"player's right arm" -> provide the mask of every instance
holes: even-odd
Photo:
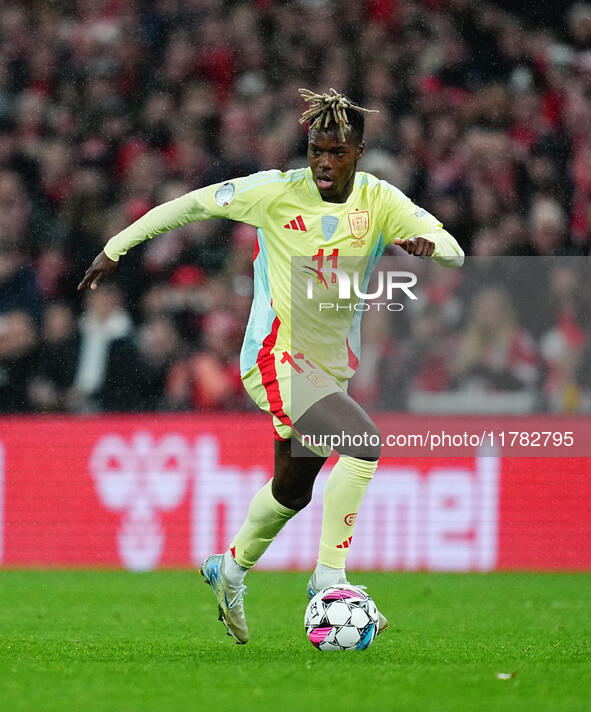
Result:
[[[129,249],[160,234],[189,223],[214,218],[226,218],[260,227],[266,207],[278,186],[282,183],[280,171],[264,171],[248,176],[198,189],[154,208],[108,241],[103,250],[94,260],[78,286],[79,291],[90,285],[90,289],[95,289],[101,281],[115,270],[120,256],[125,255]]]

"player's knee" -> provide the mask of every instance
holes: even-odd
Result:
[[[282,486],[274,483],[273,490],[272,490],[274,498],[283,506],[294,511],[299,511],[305,508],[311,500],[312,494],[311,490],[305,490],[295,487]]]
[[[311,495],[306,493],[307,494],[291,495],[283,496],[279,499],[277,501],[285,507],[295,511],[299,511],[303,509],[310,503],[311,499]]]
[[[305,494],[307,495],[302,495],[291,499],[291,504],[288,506],[295,511],[299,511],[303,509],[310,503],[311,499],[311,495]]]

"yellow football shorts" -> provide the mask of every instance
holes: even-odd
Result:
[[[347,391],[347,379],[337,379],[326,372],[318,364],[306,359],[302,353],[272,350],[254,365],[242,379],[247,392],[259,408],[273,416],[273,425],[276,439],[288,441],[294,434],[301,442],[301,436],[295,429],[293,424],[316,402],[333,393]],[[310,447],[316,454],[326,457],[330,454],[330,447]]]

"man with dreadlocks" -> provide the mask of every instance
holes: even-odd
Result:
[[[304,437],[365,434],[362,445],[352,445],[360,439],[343,437],[338,459],[329,476],[324,493],[324,508],[317,566],[306,589],[309,599],[320,589],[346,582],[345,563],[357,514],[366,489],[378,466],[380,434],[369,415],[347,394],[347,382],[359,364],[359,312],[349,305],[326,314],[313,309],[319,302],[302,297],[302,285],[307,279],[308,297],[314,286],[309,274],[316,275],[317,289],[336,290],[328,275],[346,274],[352,279],[361,266],[364,289],[370,273],[388,244],[399,244],[411,255],[432,258],[444,266],[461,266],[464,254],[454,238],[432,217],[393,186],[355,168],[363,153],[364,110],[333,89],[324,94],[299,90],[309,107],[300,120],[308,123],[308,168],[288,171],[270,170],[202,188],[155,208],[113,238],[93,261],[78,288],[94,288],[116,268],[119,258],[133,246],[173,228],[208,218],[227,218],[256,226],[257,234],[254,256],[254,299],[241,353],[241,374],[246,389],[258,406],[273,416],[275,459],[273,476],[252,499],[245,522],[225,553],[208,556],[200,571],[217,596],[220,616],[231,636],[240,644],[249,641],[243,603],[245,573],[257,562],[285,524],[310,502],[314,480],[330,452],[330,447],[302,448]],[[387,627],[387,619],[380,614],[378,633]]]

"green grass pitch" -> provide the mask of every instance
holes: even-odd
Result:
[[[353,582],[364,583],[392,624],[366,652],[320,653],[306,639],[303,626],[306,574],[251,572],[247,580],[249,591],[245,601],[252,641],[246,646],[236,646],[216,619],[215,597],[196,572],[162,571],[145,574],[104,571],[4,571],[0,571],[0,709],[8,711],[154,711],[297,710],[461,712],[468,710],[558,712],[591,711],[591,574],[486,574],[376,573],[349,576]],[[498,679],[498,673],[516,673],[511,679]]]

